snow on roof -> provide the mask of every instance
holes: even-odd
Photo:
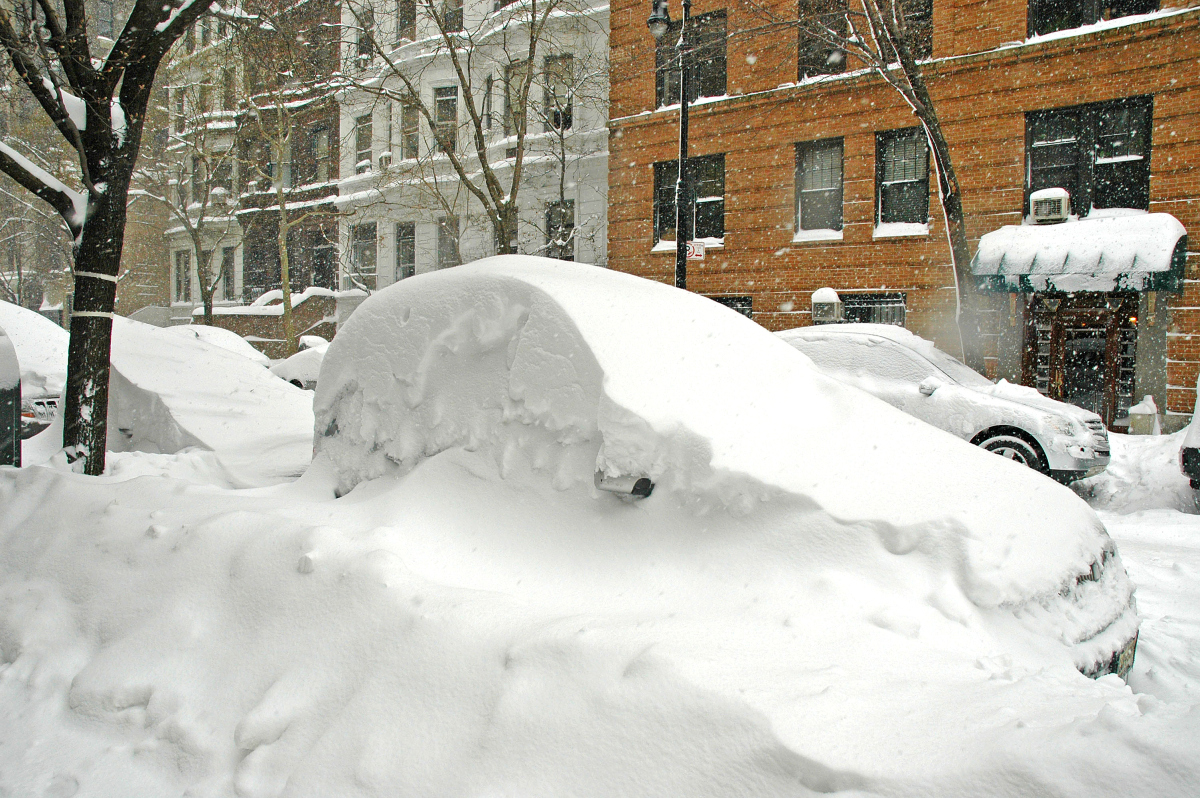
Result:
[[[1056,224],[1006,226],[983,236],[971,266],[975,275],[987,278],[993,287],[1003,290],[1113,291],[1118,289],[1137,290],[1162,289],[1183,266],[1177,250],[1187,231],[1176,218],[1166,213],[1136,213],[1119,214],[1095,212],[1089,218]]]
[[[1058,591],[1054,583],[1063,556],[1082,557],[1099,542],[1103,529],[1087,506],[1060,486],[924,424],[871,397],[827,378],[788,345],[758,325],[698,295],[605,269],[526,256],[501,256],[404,280],[369,297],[341,329],[324,358],[314,401],[318,453],[333,462],[343,491],[372,478],[408,472],[429,457],[455,447],[494,449],[502,467],[523,451],[562,489],[592,480],[593,471],[651,476],[656,492],[698,509],[748,513],[767,500],[818,508],[841,523],[876,529],[888,539],[906,529],[944,529],[965,547],[971,594],[982,602],[1001,602],[1026,589]]]
[[[25,398],[60,395],[65,384],[69,333],[38,313],[11,303],[0,301],[0,328],[4,329],[15,348],[21,372],[22,394]]]

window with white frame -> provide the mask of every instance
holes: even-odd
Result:
[[[546,210],[546,257],[569,261],[574,261],[575,225],[575,207],[574,200],[567,199],[548,203]]]
[[[724,154],[688,158],[688,176],[694,196],[693,239],[724,239],[724,193],[725,183]],[[677,178],[677,161],[658,162],[654,166],[654,240],[675,239],[676,209],[675,189]]]
[[[221,268],[221,276],[222,298],[228,301],[236,298],[235,289],[236,274],[235,273],[235,259],[236,247],[225,247],[222,249]]]
[[[401,107],[401,139],[400,146],[402,158],[406,160],[414,160],[418,158],[419,150],[419,109],[414,105],[406,104]]]
[[[456,266],[461,263],[459,244],[460,236],[460,219],[455,216],[445,216],[439,218],[437,222],[437,264],[439,269]]]
[[[546,130],[566,130],[572,127],[574,69],[573,58],[570,54],[546,57],[542,76],[544,81],[543,98],[544,119]]]
[[[174,301],[186,303],[191,301],[190,258],[190,252],[186,250],[175,251],[174,289]]]
[[[356,118],[354,128],[355,150],[355,174],[362,174],[371,171],[373,139],[373,131],[372,116],[368,114]]]
[[[377,256],[377,225],[373,222],[354,225],[350,231],[350,286],[372,291],[376,289]]]
[[[1029,0],[1027,21],[1029,37],[1091,24],[1100,21],[1138,14],[1150,13],[1159,7],[1158,0]]]
[[[436,87],[434,93],[435,112],[434,123],[434,133],[440,150],[447,153],[456,153],[456,147],[458,128],[458,86]]]
[[[416,226],[414,222],[398,222],[395,228],[395,282],[415,275],[416,258]]]

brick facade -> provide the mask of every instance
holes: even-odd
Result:
[[[919,124],[898,93],[874,74],[854,71],[797,84],[796,30],[764,22],[796,19],[796,2],[741,3],[737,0],[697,0],[693,15],[724,8],[727,14],[727,98],[707,99],[691,108],[690,156],[725,155],[725,245],[689,266],[688,289],[710,295],[745,295],[753,298],[753,318],[773,331],[808,324],[811,292],[827,285],[840,291],[903,291],[907,297],[907,327],[957,353],[952,269],[935,179],[931,176],[930,221],[928,235],[875,238],[875,133]],[[1021,223],[1025,199],[1025,112],[1153,94],[1150,211],[1172,212],[1188,229],[1193,251],[1200,230],[1200,7],[1027,41],[1026,3],[1021,0],[934,0],[932,61],[925,70],[961,181],[972,253],[980,236],[1003,225]],[[654,163],[677,158],[678,119],[676,110],[655,111],[654,43],[645,26],[649,3],[616,0],[611,16],[610,267],[665,281],[673,274],[674,252],[652,252]],[[844,137],[843,229],[840,241],[795,242],[795,143],[831,137]],[[1142,323],[1168,324],[1166,379],[1170,411],[1190,414],[1200,357],[1200,260],[1192,253],[1182,295],[1160,295],[1158,312]],[[1005,328],[1021,329],[1026,298],[992,294],[990,373],[1018,380],[1022,375],[998,353]]]

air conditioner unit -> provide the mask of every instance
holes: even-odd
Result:
[[[813,292],[811,299],[811,318],[814,325],[820,324],[841,323],[844,319],[844,308],[839,296],[833,289],[826,287]]]
[[[1030,198],[1030,212],[1032,220],[1035,224],[1052,224],[1067,221],[1070,208],[1070,199],[1069,192],[1065,189],[1056,187],[1039,190],[1031,193]]]
[[[381,171],[389,168],[392,162],[392,153],[389,151],[380,154],[378,158],[379,167]]]

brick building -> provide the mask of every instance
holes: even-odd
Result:
[[[827,285],[841,293],[851,320],[898,322],[957,354],[954,290],[944,221],[919,124],[898,93],[878,76],[798,33],[796,1],[696,0],[699,99],[691,110],[690,167],[697,197],[696,236],[709,242],[706,259],[689,265],[688,287],[751,313],[755,320],[772,330],[807,325],[812,291]],[[1171,213],[1196,242],[1200,226],[1200,7],[1183,0],[1107,4],[1010,0],[919,0],[909,5],[914,28],[924,33],[925,73],[962,185],[968,235],[973,254],[984,235],[1028,221],[1030,191],[1053,186],[1068,188],[1076,217],[1056,228],[1077,233],[1108,218]],[[1135,280],[1132,273],[1074,282],[980,275],[987,299],[988,376],[1007,378],[1097,410],[1120,429],[1125,409],[1144,394],[1167,399],[1168,426],[1179,426],[1192,411],[1200,354],[1200,257],[1187,251],[1185,237],[1166,271]],[[650,3],[616,0],[611,10],[610,267],[668,281],[674,267],[673,190],[678,128],[678,89],[645,25]]]

